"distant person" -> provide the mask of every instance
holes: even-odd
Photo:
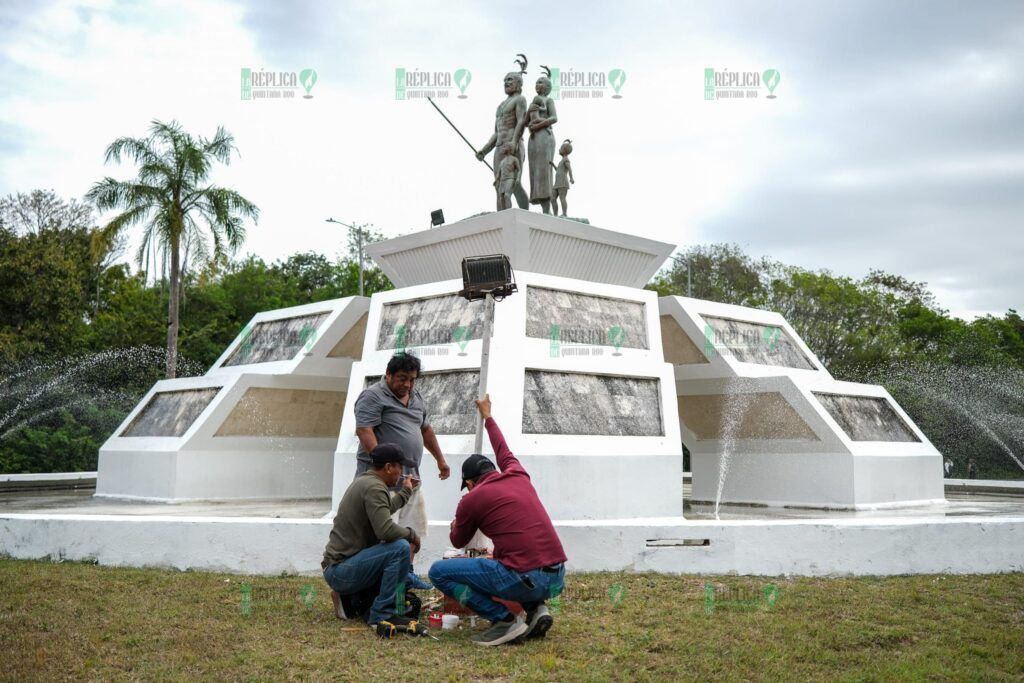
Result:
[[[977,467],[975,460],[972,458],[968,460],[967,467],[967,477],[970,479],[976,479],[978,474]]]
[[[481,454],[472,454],[462,466],[462,488],[469,488],[459,503],[451,525],[450,542],[456,548],[464,548],[478,530],[494,542],[493,558],[455,558],[436,561],[430,568],[429,576],[435,587],[493,623],[488,630],[471,638],[476,645],[491,646],[511,642],[522,636],[543,637],[554,622],[544,602],[563,591],[566,555],[548,514],[540,500],[526,470],[508,448],[498,426],[492,417],[489,394],[475,402],[486,427],[499,467]],[[514,614],[491,597],[518,602],[526,609],[526,618]]]
[[[953,469],[953,463],[951,459],[947,457],[944,462],[944,468],[945,478],[951,478],[952,473]]]

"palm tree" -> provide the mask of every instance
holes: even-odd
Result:
[[[184,131],[176,121],[166,123],[154,120],[147,138],[118,137],[106,150],[106,162],[120,162],[123,156],[130,157],[139,166],[137,179],[122,182],[108,176],[93,186],[86,196],[101,211],[124,210],[101,229],[99,239],[112,242],[118,235],[139,224],[144,226],[137,258],[140,268],[151,244],[170,255],[170,292],[168,308],[166,378],[175,378],[179,324],[178,314],[183,270],[182,259],[202,262],[223,261],[243,244],[245,235],[244,217],[258,221],[259,211],[256,206],[233,190],[207,184],[213,161],[229,164],[232,151],[237,151],[233,137],[222,127],[218,127],[212,139],[195,137]]]

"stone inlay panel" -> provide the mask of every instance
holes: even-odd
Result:
[[[377,349],[394,349],[465,342],[482,338],[483,320],[483,300],[469,302],[456,294],[450,294],[435,297],[385,304],[382,309],[377,339]]]
[[[662,424],[659,380],[655,378],[632,377],[533,370],[526,370],[523,404],[523,433],[546,434],[641,436],[664,436],[664,428]]]
[[[327,316],[328,312],[319,313],[257,323],[251,329],[247,327],[242,334],[240,344],[224,363],[222,367],[253,364],[293,359],[304,346],[311,346],[315,340],[318,328]]]
[[[155,393],[137,416],[121,433],[121,437],[178,437],[183,435],[218,393],[221,387],[206,388]]]
[[[533,286],[527,286],[526,336],[561,342],[643,349],[649,349],[645,305],[641,302],[604,297]]]
[[[853,441],[910,442],[921,441],[906,424],[885,398],[835,394],[819,392],[812,392],[833,418]]]
[[[723,343],[736,359],[742,362],[802,369],[817,370],[814,365],[788,335],[782,327],[718,317],[701,315],[706,324],[705,333],[705,354],[711,357],[718,351],[714,345]]]

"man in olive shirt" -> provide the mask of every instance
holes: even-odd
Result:
[[[324,578],[332,590],[331,594],[337,616],[343,620],[354,616],[351,602],[354,595],[379,586],[378,593],[369,611],[367,620],[372,626],[385,619],[397,625],[408,622],[396,608],[396,593],[399,585],[405,581],[411,566],[411,555],[420,549],[420,538],[413,529],[396,524],[392,519],[393,513],[407,503],[419,481],[407,476],[401,489],[392,496],[389,488],[395,486],[402,474],[403,466],[408,467],[411,462],[396,444],[378,444],[370,453],[370,468],[351,483],[341,500],[324,554],[322,565]]]

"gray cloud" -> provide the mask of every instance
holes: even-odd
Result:
[[[824,267],[858,277],[874,266],[931,283],[942,294],[940,302],[955,310],[1003,311],[1024,306],[1024,290],[1018,273],[1024,252],[1024,89],[1024,7],[1017,3],[987,3],[969,6],[930,2],[878,4],[814,4],[814,11],[777,13],[759,9],[758,31],[746,27],[737,38],[776,55],[787,88],[779,93],[801,98],[802,111],[772,128],[777,148],[790,150],[754,188],[735,197],[732,205],[700,226],[701,237],[745,244],[751,251],[790,259],[805,267]]]

